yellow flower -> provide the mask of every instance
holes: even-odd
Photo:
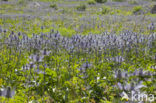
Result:
[[[120,99],[123,101],[128,101],[129,99],[128,95],[124,92],[123,91],[124,96]]]

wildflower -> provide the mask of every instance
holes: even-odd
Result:
[[[8,98],[13,98],[11,97],[15,94],[15,90],[11,90],[11,87],[7,87],[6,96]]]
[[[1,88],[0,91],[0,96],[6,96],[6,88]]]
[[[127,94],[123,91],[121,94],[122,99],[120,100],[124,100],[128,101],[130,99]],[[129,102],[124,102],[127,103]]]
[[[42,31],[44,28],[44,26],[41,26]]]
[[[21,32],[18,32],[18,36],[22,35],[21,34]]]
[[[1,25],[0,27],[0,33],[2,33],[2,30],[3,32]]]
[[[128,91],[131,89],[131,85],[128,83],[127,82],[124,86],[124,89]]]
[[[123,85],[119,82],[118,81],[117,85],[121,91],[122,89],[123,91]]]
[[[143,69],[140,69],[139,72],[139,76],[143,76]]]
[[[134,82],[132,82],[131,85],[130,90],[134,90],[135,86]]]
[[[90,65],[87,60],[86,63],[83,64],[82,67],[87,69],[87,68],[91,67],[91,63]]]
[[[5,33],[8,31],[5,29],[2,31]]]
[[[119,69],[117,73],[117,76],[116,77],[120,79],[122,78],[122,73],[120,69]]]
[[[30,69],[32,69],[34,65],[33,63],[30,63]]]
[[[47,50],[45,49],[44,48],[43,55],[47,55]]]

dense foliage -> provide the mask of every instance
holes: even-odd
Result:
[[[0,103],[155,103],[154,96],[156,97],[156,19],[156,9],[155,0],[0,0]]]
[[[106,0],[95,0],[96,2],[101,3],[106,3],[108,1]]]
[[[1,83],[0,81],[1,91],[1,101],[8,100],[5,98],[11,98],[10,101],[14,101],[18,103],[34,101],[45,102],[61,102],[59,103],[67,102],[90,102],[94,103],[95,102],[118,101],[122,96],[123,91],[130,95],[131,91],[139,92],[155,93],[155,79],[156,74],[155,73],[156,69],[155,65],[156,59],[156,35],[152,34],[148,35],[138,34],[128,31],[123,33],[119,35],[114,34],[104,33],[100,35],[92,34],[84,36],[80,35],[73,35],[71,38],[62,36],[57,32],[53,30],[46,34],[42,33],[38,34],[34,34],[30,37],[20,32],[12,31],[8,31],[1,28],[0,39],[0,73]],[[42,26],[41,29],[45,29]]]

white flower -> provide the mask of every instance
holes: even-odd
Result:
[[[53,92],[57,91],[56,90],[56,88],[53,88]]]
[[[106,79],[106,77],[103,77],[103,79]]]
[[[99,81],[100,77],[97,77],[97,81]]]

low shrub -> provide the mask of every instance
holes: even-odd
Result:
[[[95,5],[96,3],[96,1],[94,0],[89,0],[88,3],[90,5]]]
[[[4,1],[10,1],[8,0],[1,0]]]
[[[80,11],[85,11],[86,9],[86,5],[84,4],[79,4],[81,5],[77,6],[77,10]]]
[[[154,5],[151,10],[152,15],[153,14],[156,14],[156,5]]]
[[[107,14],[112,10],[108,7],[104,6],[102,9],[101,13],[103,14]]]
[[[135,14],[141,11],[142,11],[142,7],[140,6],[135,6],[133,9],[133,13]]]
[[[106,0],[94,0],[98,3],[106,3],[108,1]]]
[[[123,2],[127,0],[114,0],[112,1],[119,2]]]
[[[132,4],[137,4],[139,3],[135,0],[130,0],[132,1],[128,1],[128,3],[134,5]]]
[[[58,9],[57,5],[55,4],[50,4],[50,8]]]
[[[27,1],[23,0],[18,0],[17,4],[22,5],[28,4],[27,3]]]

